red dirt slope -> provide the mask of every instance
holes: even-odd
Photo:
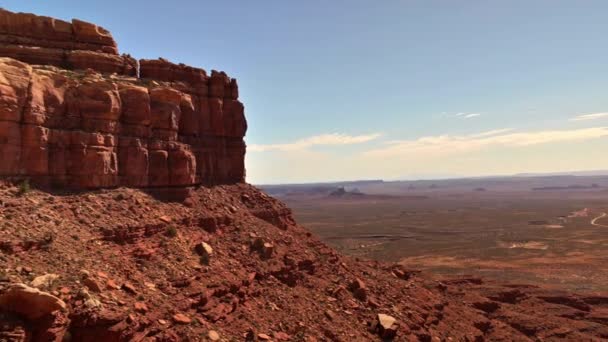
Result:
[[[476,279],[459,279],[441,283],[423,274],[376,262],[352,260],[339,255],[293,221],[290,210],[249,184],[194,189],[184,203],[163,202],[142,191],[124,188],[77,194],[53,194],[10,185],[0,185],[0,313],[0,340],[23,341],[187,341],[221,340],[226,341],[373,341],[396,334],[395,341],[475,341],[600,340],[608,338],[608,297],[583,297],[524,286],[503,286]],[[379,314],[389,315],[397,321],[385,330],[372,326]]]

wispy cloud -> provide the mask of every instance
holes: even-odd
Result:
[[[468,152],[495,146],[510,147],[521,147],[533,145],[590,140],[608,136],[608,127],[596,127],[583,129],[563,130],[550,130],[526,132],[515,132],[511,129],[501,129],[466,135],[449,135],[429,136],[411,140],[400,140],[387,142],[386,146],[365,152],[364,155],[378,157],[401,156],[413,155],[418,156],[446,155],[461,152]]]
[[[608,112],[602,112],[600,113],[596,113],[579,115],[570,119],[570,121],[582,121],[593,120],[608,117]]]
[[[313,136],[297,140],[293,142],[280,144],[255,144],[248,146],[248,151],[256,152],[275,151],[290,151],[306,149],[310,147],[317,146],[344,145],[358,144],[368,142],[378,138],[383,134],[377,133],[362,135],[349,135],[337,133],[332,133],[330,134],[325,134]]]
[[[483,114],[477,113],[471,113],[459,112],[461,113],[456,113],[454,116],[458,118],[465,119],[469,119],[481,116]]]

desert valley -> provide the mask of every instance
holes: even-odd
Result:
[[[607,234],[608,219],[604,219],[608,206],[607,176],[545,176],[532,176],[393,182],[369,181],[335,184],[262,186],[266,190],[282,199],[294,210],[297,220],[317,234],[330,245],[350,255],[403,264],[408,267],[428,270],[448,276],[459,275],[470,275],[502,281],[535,284],[566,290],[591,293],[608,291],[607,249],[608,245]],[[346,193],[336,193],[343,188]]]

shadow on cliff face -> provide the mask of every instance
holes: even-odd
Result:
[[[93,189],[71,188],[63,186],[55,186],[31,180],[27,178],[11,178],[13,179],[0,180],[1,185],[15,186],[15,196],[23,196],[32,190],[36,190],[47,193],[50,195],[64,197],[69,196],[109,192],[121,187]],[[159,187],[139,188],[127,187],[141,191],[159,201],[167,203],[180,203],[189,206],[193,205],[189,199],[194,191],[201,188],[207,188],[211,189],[219,185],[210,184],[208,185],[200,185],[184,187],[180,186],[172,187]]]

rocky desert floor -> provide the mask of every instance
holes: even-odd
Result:
[[[403,263],[387,263],[343,256],[294,221],[290,210],[280,202],[247,184],[193,188],[184,202],[166,202],[139,190],[123,188],[82,193],[53,193],[10,184],[0,186],[0,306],[2,313],[0,339],[12,341],[269,341],[475,341],[600,340],[608,338],[608,296],[570,293],[533,285],[507,284],[472,276],[437,280],[431,273],[411,268]]]
[[[289,196],[284,199],[293,209],[299,222],[308,227],[330,245],[347,254],[391,262],[398,262],[411,268],[428,270],[436,274],[448,276],[461,275],[473,275],[505,282],[515,282],[539,285],[563,290],[591,293],[608,293],[608,218],[604,217],[608,209],[608,191],[492,191],[476,192],[469,190],[439,190],[416,193],[412,190],[408,196],[362,196],[355,198],[312,198],[304,196]]]

